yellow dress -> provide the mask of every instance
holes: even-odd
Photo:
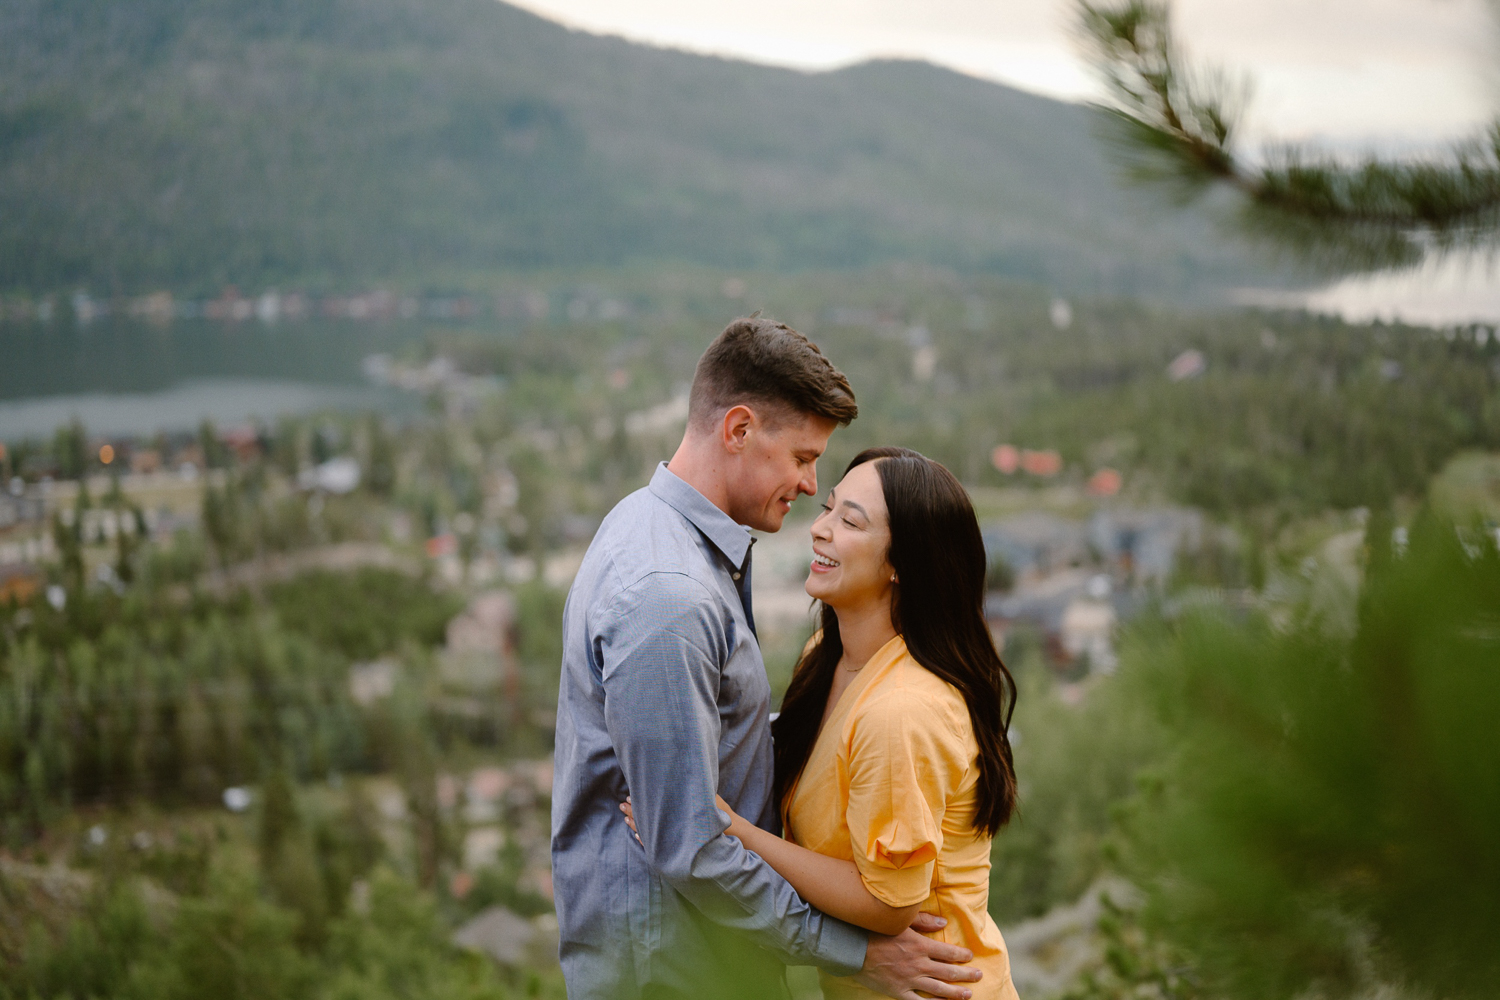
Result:
[[[824,727],[785,806],[785,834],[796,843],[821,854],[855,862],[870,893],[895,908],[922,902],[921,910],[947,918],[947,925],[931,937],[971,949],[984,978],[971,986],[975,1000],[1017,1000],[1005,944],[987,909],[991,839],[974,829],[978,749],[962,693],[918,664],[899,635],[880,649],[847,687]],[[879,997],[853,981],[822,974],[822,986],[826,1000]]]

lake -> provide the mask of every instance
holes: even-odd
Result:
[[[325,319],[232,322],[182,319],[162,324],[116,316],[81,323],[65,320],[0,324],[0,440],[47,435],[76,416],[94,434],[138,435],[194,428],[205,417],[225,427],[284,414],[329,410],[375,410],[395,414],[420,412],[418,396],[372,385],[362,373],[362,359],[374,353],[400,354],[435,327],[430,319],[364,321]],[[1500,323],[1500,269],[1491,255],[1455,255],[1407,272],[1352,277],[1314,291],[1243,289],[1232,297],[1238,304],[1333,314],[1360,323],[1376,319],[1438,326],[1474,322]]]
[[[1415,325],[1445,326],[1475,323],[1500,324],[1500,261],[1494,253],[1462,253],[1431,260],[1411,270],[1350,277],[1313,291],[1240,290],[1233,297],[1239,304],[1277,308],[1292,308],[1339,316],[1350,322],[1403,322]]]
[[[279,414],[334,410],[376,410],[398,414],[416,412],[421,402],[410,394],[368,384],[360,365],[368,354],[397,352],[422,340],[426,327],[417,323],[358,323],[327,321],[270,324],[181,321],[161,326],[138,321],[105,319],[82,325],[69,322],[6,324],[0,334],[0,439],[46,436],[76,416],[93,434],[138,435],[194,428],[205,417],[225,427],[255,419],[272,420]]]

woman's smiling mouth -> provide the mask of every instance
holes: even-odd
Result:
[[[811,564],[811,568],[813,572],[826,572],[841,565],[838,561],[822,555],[815,552]]]

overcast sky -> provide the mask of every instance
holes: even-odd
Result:
[[[1469,136],[1500,110],[1500,36],[1494,11],[1500,0],[1177,0],[1178,34],[1194,55],[1249,74],[1255,83],[1248,133],[1255,138],[1328,141],[1344,145],[1431,145]],[[521,6],[574,27],[651,43],[806,69],[826,69],[877,56],[917,57],[1049,95],[1078,100],[1096,93],[1094,81],[1076,56],[1071,34],[1072,0],[521,0]]]

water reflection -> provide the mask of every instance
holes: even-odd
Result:
[[[74,393],[0,402],[0,438],[45,437],[76,418],[93,433],[109,435],[147,435],[160,431],[189,430],[206,418],[221,426],[232,426],[258,419],[268,423],[279,415],[331,410],[372,410],[404,412],[415,410],[420,401],[391,389],[250,378],[192,380],[155,392],[125,393]]]
[[[83,325],[66,322],[7,324],[0,330],[6,363],[0,366],[0,400],[92,393],[136,393],[161,391],[194,379],[239,378],[349,385],[362,384],[361,360],[370,353],[398,350],[403,345],[420,339],[426,327],[417,322],[355,324],[313,320],[296,323],[229,325],[205,321],[180,321],[165,325],[122,319],[106,319]]]
[[[0,364],[0,438],[44,436],[76,417],[96,433],[139,434],[191,428],[206,417],[223,426],[282,414],[327,409],[375,409],[401,412],[419,405],[418,399],[368,383],[361,361],[372,353],[395,352],[422,337],[426,328],[417,322],[359,324],[313,321],[267,325],[180,321],[166,325],[124,319],[108,319],[83,325],[57,321],[6,325],[2,332],[4,364]]]
[[[1500,257],[1493,253],[1454,254],[1409,271],[1353,276],[1318,290],[1290,292],[1259,289],[1242,289],[1233,296],[1239,304],[1279,308],[1305,309],[1311,312],[1336,315],[1352,323],[1379,321],[1439,326],[1473,323],[1500,323]]]

